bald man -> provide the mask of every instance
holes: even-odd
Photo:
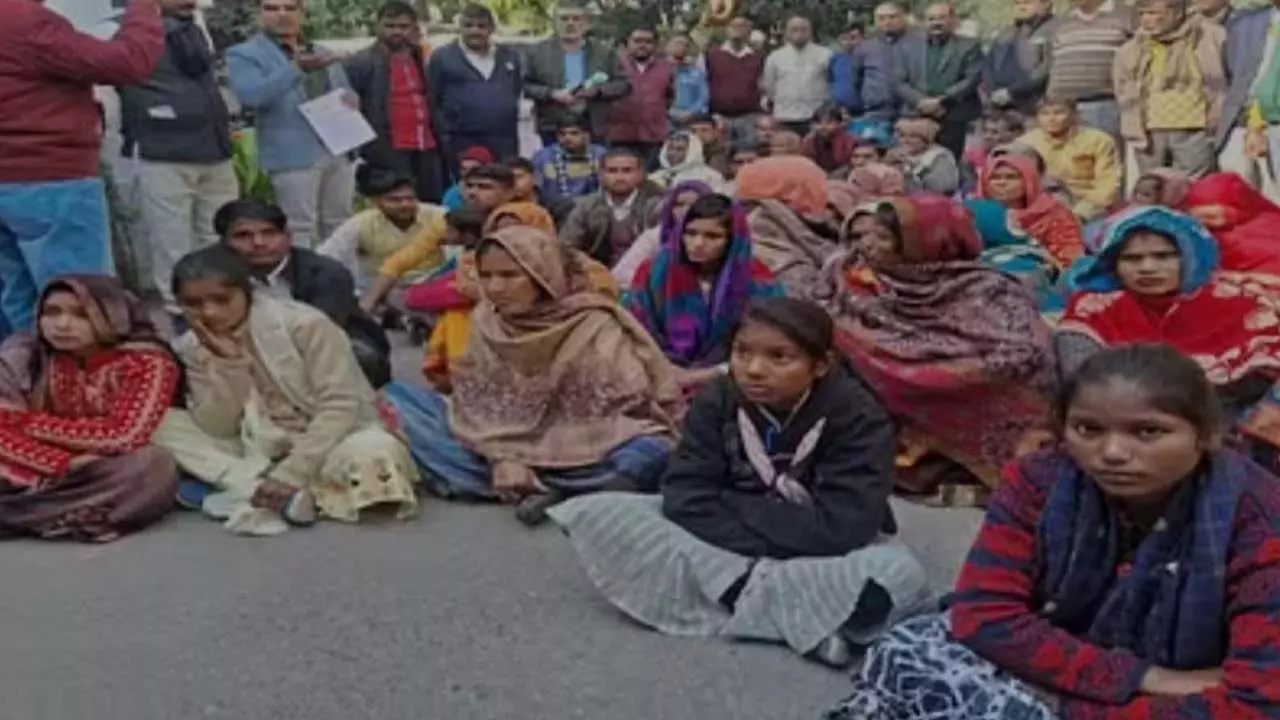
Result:
[[[895,89],[904,115],[926,117],[936,120],[942,125],[937,141],[957,158],[962,156],[969,124],[982,113],[978,89],[982,77],[983,55],[978,40],[960,37],[955,34],[958,18],[955,8],[951,4],[935,3],[926,10],[926,35],[903,38],[895,54]]]
[[[859,57],[863,70],[860,82],[860,94],[865,108],[862,119],[883,125],[887,131],[898,117],[899,103],[893,91],[894,59],[897,46],[908,32],[905,13],[902,7],[892,2],[886,2],[876,7],[874,12],[875,32],[855,49],[855,55]]]

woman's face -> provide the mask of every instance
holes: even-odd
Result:
[[[40,308],[39,329],[41,337],[56,351],[80,355],[85,354],[97,348],[99,344],[93,325],[89,320],[86,310],[76,295],[68,290],[55,290],[47,295]]]
[[[685,226],[683,240],[686,256],[691,263],[701,266],[718,267],[724,256],[730,240],[730,233],[723,218],[698,218],[688,222]]]
[[[1153,177],[1146,177],[1139,180],[1135,185],[1132,193],[1131,200],[1132,204],[1145,206],[1160,205],[1161,197],[1163,188],[1160,179]]]
[[[864,213],[855,217],[851,229],[851,241],[871,268],[893,265],[901,259],[899,239],[893,234],[892,230],[873,214]]]
[[[731,375],[744,396],[751,402],[783,410],[790,410],[829,369],[829,361],[816,361],[782,331],[770,325],[748,321],[739,330],[732,343],[730,357]]]
[[[683,220],[688,210],[700,196],[697,192],[687,190],[677,195],[672,208],[673,218],[677,224],[683,223]]]
[[[1175,243],[1163,235],[1147,230],[1138,230],[1127,239],[1117,256],[1116,267],[1117,276],[1124,288],[1139,295],[1150,296],[1162,296],[1176,293],[1181,285],[1181,261],[1179,251]]]
[[[1213,229],[1225,228],[1237,222],[1237,213],[1233,208],[1220,204],[1194,206],[1188,212],[1208,228]]]
[[[684,138],[673,138],[667,141],[666,153],[669,164],[673,166],[684,163],[688,155],[689,141]]]
[[[991,173],[987,182],[988,195],[993,199],[1011,208],[1024,208],[1026,203],[1026,188],[1021,174],[1013,167],[1006,165],[999,165]]]
[[[201,325],[214,334],[226,334],[235,330],[246,320],[249,310],[249,297],[242,289],[229,284],[220,278],[203,278],[185,282],[180,288],[177,298],[179,306],[190,323]]]
[[[1065,419],[1064,438],[1066,450],[1108,496],[1137,504],[1148,505],[1162,502],[1178,484],[1194,470],[1207,448],[1208,442],[1191,422],[1179,416],[1169,414],[1152,406],[1147,391],[1137,383],[1125,378],[1112,378],[1078,388]]]
[[[535,282],[504,248],[498,246],[491,246],[478,259],[478,275],[484,297],[490,301],[500,315],[515,316],[529,312],[541,300],[542,292]]]
[[[924,138],[913,133],[909,133],[897,132],[897,138],[898,144],[907,154],[912,156],[921,154],[928,148],[929,144]]]

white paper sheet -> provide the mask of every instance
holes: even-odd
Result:
[[[319,97],[299,105],[299,109],[328,150],[335,155],[345,154],[375,139],[377,134],[358,110],[348,105],[343,96],[351,91],[344,89],[337,89]]]

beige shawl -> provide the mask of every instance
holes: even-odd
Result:
[[[1150,70],[1151,58],[1150,46],[1152,42],[1163,42],[1170,45],[1165,77],[1156,79],[1170,89],[1182,89],[1193,84],[1202,85],[1207,106],[1207,133],[1213,137],[1221,120],[1223,99],[1227,84],[1224,57],[1225,32],[1223,28],[1198,16],[1188,16],[1179,27],[1157,38],[1141,33],[1129,40],[1118,52],[1113,67],[1114,86],[1121,113],[1121,135],[1135,148],[1146,148],[1149,141],[1144,112],[1146,97],[1144,77]],[[1189,71],[1188,63],[1193,60],[1198,65],[1198,74]]]
[[[516,226],[500,230],[486,238],[508,253],[550,298],[522,316],[502,316],[484,297],[473,313],[471,341],[456,367],[450,415],[450,427],[461,442],[499,467],[519,466],[527,476],[535,468],[572,468],[592,465],[629,440],[644,435],[662,435],[674,439],[684,403],[669,362],[641,324],[611,300],[589,290],[589,280],[564,246],[555,238],[533,228]]]

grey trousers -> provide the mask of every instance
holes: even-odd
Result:
[[[1146,148],[1135,148],[1135,158],[1140,172],[1145,173],[1158,168],[1167,167],[1186,173],[1193,178],[1199,178],[1216,170],[1217,156],[1215,139],[1206,131],[1180,130],[1154,130],[1148,132],[1149,141]]]

